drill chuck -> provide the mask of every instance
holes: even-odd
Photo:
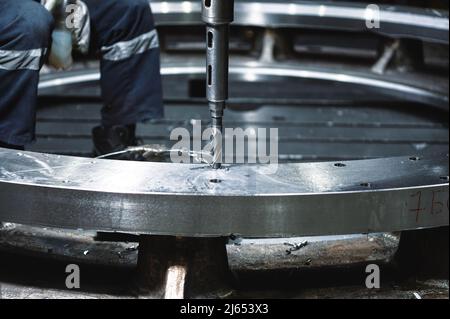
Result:
[[[230,24],[234,19],[234,0],[202,0],[203,3],[202,8],[202,18],[205,23],[213,25],[226,24]]]

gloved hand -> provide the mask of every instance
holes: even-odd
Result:
[[[70,31],[66,30],[61,30],[55,29],[52,34],[52,46],[50,51],[49,60],[49,64],[58,69],[68,70],[73,64],[72,51],[72,35]]]
[[[50,52],[49,61],[51,65],[59,69],[67,69],[73,64],[72,55],[72,49],[76,49],[82,53],[87,53],[89,48],[90,34],[90,22],[88,9],[84,2],[80,0],[41,0],[41,2],[53,16],[55,20],[55,29],[52,35],[52,47]]]

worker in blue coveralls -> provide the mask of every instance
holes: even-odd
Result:
[[[99,155],[119,151],[129,146],[136,145],[135,129],[137,123],[148,120],[161,118],[163,114],[159,42],[148,0],[0,0],[0,147],[22,149],[35,140],[35,129],[37,94],[40,68],[47,62],[51,65],[64,69],[70,66],[72,47],[86,54],[92,47],[101,55],[101,84],[103,102],[102,123],[92,131],[95,151]],[[71,19],[66,13],[70,14],[69,4],[75,6],[76,18]]]

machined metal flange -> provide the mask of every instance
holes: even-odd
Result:
[[[426,158],[404,157],[342,162],[265,165],[228,165],[220,170],[214,170],[206,165],[133,162],[88,159],[0,149],[0,182],[0,221],[60,228],[126,232],[142,234],[211,237],[237,234],[249,237],[272,237],[386,232],[442,226],[449,225],[448,194],[448,154]]]

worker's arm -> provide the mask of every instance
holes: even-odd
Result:
[[[83,1],[79,0],[42,0],[41,2],[53,16],[55,20],[55,28],[52,37],[52,46],[49,57],[49,63],[53,66],[59,69],[68,69],[72,64],[72,50],[75,49],[86,54],[89,48],[90,34],[90,21],[87,7]]]

